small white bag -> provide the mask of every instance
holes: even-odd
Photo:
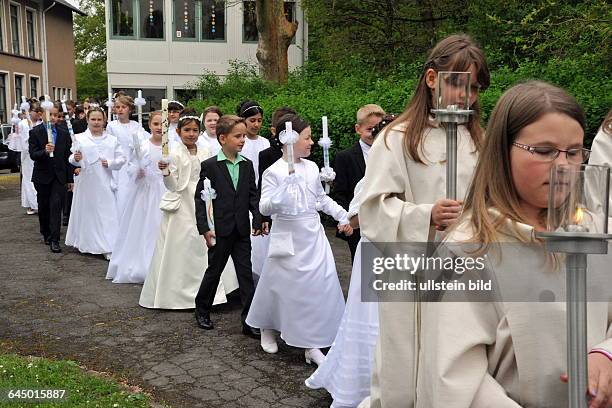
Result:
[[[291,256],[295,255],[294,250],[293,241],[291,232],[272,232],[270,235],[269,247],[268,252],[268,257],[275,258],[279,258]]]
[[[167,212],[176,212],[180,207],[181,202],[181,198],[180,194],[172,191],[166,191],[162,197],[160,204],[160,209]]]

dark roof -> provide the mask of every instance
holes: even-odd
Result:
[[[87,14],[66,0],[45,0],[44,2],[45,8],[50,6],[53,2],[57,3],[57,4],[68,8],[74,12],[83,16],[86,16]]]

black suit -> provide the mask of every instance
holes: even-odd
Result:
[[[270,147],[259,152],[259,166],[258,170],[259,174],[258,185],[258,197],[261,197],[261,188],[263,175],[264,171],[281,158],[283,154],[280,146],[271,145]],[[262,215],[262,221],[270,223],[269,224],[270,229],[272,220],[271,217]]]
[[[331,193],[332,198],[345,209],[348,210],[350,202],[353,199],[355,186],[365,175],[366,164],[363,155],[363,151],[358,140],[353,146],[337,153],[334,159],[334,163],[332,166],[336,174]],[[356,229],[351,236],[347,236],[342,233],[337,232],[336,236],[348,242],[352,261],[354,260],[355,251],[360,238],[360,234],[359,229]]]
[[[34,184],[37,194],[39,223],[42,236],[54,242],[59,242],[62,217],[62,207],[65,196],[67,183],[73,183],[73,167],[69,164],[68,159],[71,153],[71,140],[67,129],[60,125],[56,127],[56,137],[53,159],[45,150],[48,140],[47,131],[44,123],[33,128],[29,134],[29,154],[34,163],[33,175],[31,180]]]
[[[209,231],[206,214],[206,204],[201,198],[204,178],[208,178],[217,195],[213,202],[216,245],[209,249],[208,256],[209,264],[195,300],[197,311],[203,315],[209,315],[220,278],[228,260],[231,255],[236,270],[243,309],[241,318],[244,325],[251,304],[254,293],[251,259],[251,226],[249,220],[249,210],[253,216],[253,229],[261,229],[261,216],[259,212],[259,202],[255,180],[254,168],[251,161],[247,159],[239,163],[239,173],[237,189],[235,189],[227,166],[226,161],[218,161],[216,155],[202,162],[200,176],[195,195],[196,219],[199,232],[203,235]]]

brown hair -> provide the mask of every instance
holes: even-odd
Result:
[[[210,106],[206,108],[205,108],[203,112],[203,118],[205,118],[208,113],[215,113],[219,115],[219,117],[223,116],[222,112],[219,107],[215,106]]]
[[[87,118],[88,121],[90,117],[93,112],[98,112],[102,113],[104,121],[105,119],[106,121],[106,113],[102,108],[98,107],[93,107],[88,110],[86,118]]]
[[[115,99],[115,103],[119,102],[120,103],[127,106],[128,106],[131,113],[134,109],[134,101],[132,97],[128,95],[124,94],[118,94]]]
[[[608,113],[603,122],[601,126],[602,131],[607,134],[612,136],[612,108]]]
[[[586,126],[584,111],[572,96],[560,88],[541,81],[531,81],[514,86],[503,94],[498,101],[493,111],[488,124],[485,141],[476,167],[475,174],[464,204],[464,214],[470,214],[470,220],[474,234],[472,241],[481,243],[481,247],[487,247],[489,243],[496,241],[498,228],[508,219],[514,222],[527,223],[521,215],[519,195],[512,181],[510,153],[513,143],[522,129],[538,120],[547,113],[558,113],[566,115],[578,122],[584,130]],[[500,213],[497,217],[488,211],[493,207]],[[517,232],[516,238],[524,240]]]
[[[220,135],[228,135],[236,125],[241,123],[243,124],[245,123],[245,119],[235,115],[224,115],[218,120],[216,127],[216,131],[217,139],[219,139]]]
[[[151,111],[149,114],[149,121],[151,121],[153,117],[157,116],[161,116],[162,115],[161,111]]]
[[[284,107],[277,108],[273,113],[271,119],[271,126],[275,128],[275,129],[280,125],[279,120],[284,116],[288,114],[292,114],[296,115],[297,113],[293,108],[286,106],[282,106]]]
[[[426,73],[431,68],[437,72],[444,71],[468,71],[471,65],[474,64],[477,74],[472,81],[478,84],[483,91],[490,85],[490,76],[484,53],[468,35],[461,34],[450,36],[440,41],[430,53],[416,87],[415,93],[404,112],[398,117],[395,123],[408,123],[404,132],[404,149],[415,162],[424,163],[422,156],[422,140],[426,130],[432,126],[430,119],[431,111],[434,107],[432,93],[426,82]],[[478,100],[471,106],[474,111],[466,125],[469,131],[477,152],[482,147],[483,131],[480,125],[480,108]],[[384,133],[386,138],[389,133]]]

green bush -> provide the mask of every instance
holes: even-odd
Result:
[[[359,107],[368,103],[380,104],[388,112],[401,113],[411,96],[420,72],[420,63],[399,66],[388,74],[380,74],[355,60],[334,70],[320,68],[315,62],[292,73],[286,86],[281,86],[264,81],[257,74],[256,68],[245,63],[233,62],[229,75],[222,79],[211,73],[204,74],[197,85],[204,96],[204,100],[192,101],[190,105],[200,111],[207,105],[219,105],[224,113],[234,113],[240,101],[246,99],[256,100],[265,110],[263,136],[269,136],[270,117],[274,109],[283,106],[290,106],[311,123],[315,142],[321,136],[321,117],[327,115],[329,119],[329,133],[334,142],[332,152],[349,147],[357,138],[354,132],[355,114]],[[480,94],[484,125],[500,95],[513,84],[530,79],[544,80],[564,88],[574,95],[586,111],[588,120],[587,145],[591,142],[601,122],[612,105],[612,85],[606,67],[601,65],[590,55],[580,59],[552,59],[546,64],[526,61],[514,69],[507,67],[492,67],[491,88]],[[320,149],[314,149],[313,158],[320,163],[322,155]]]

